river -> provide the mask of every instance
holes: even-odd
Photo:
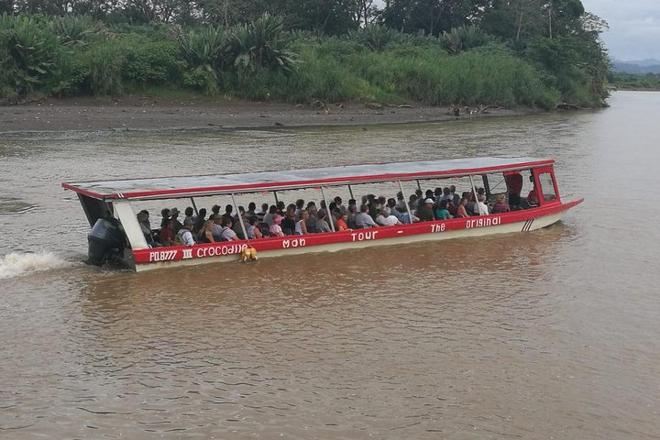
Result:
[[[378,439],[660,439],[660,227],[660,123],[660,93],[618,92],[610,100],[611,107],[600,111],[416,125],[297,129],[233,132],[67,132],[3,134],[0,138],[0,217],[2,236],[0,243],[0,439],[66,438]],[[87,225],[75,196],[60,189],[60,181],[341,165],[362,162],[467,157],[484,155],[554,156],[561,193],[586,197],[584,202],[557,225],[533,233],[263,260],[254,264],[212,265],[139,274],[85,267]]]

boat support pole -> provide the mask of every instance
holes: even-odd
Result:
[[[351,185],[348,185],[349,192],[351,199],[355,199],[355,197],[354,197]]]
[[[191,197],[190,200],[192,204],[196,215],[198,216],[199,214],[196,204],[193,197]]]
[[[413,216],[409,206],[408,202],[406,202],[404,190],[402,185],[401,181],[397,181],[401,192],[403,196],[404,204],[406,208],[406,210],[409,216],[409,221],[411,225],[413,222]]]
[[[475,185],[474,184],[473,177],[471,174],[469,177],[475,200],[475,203],[477,211],[476,214],[479,215],[480,215],[480,213],[478,201],[478,197]]]
[[[237,213],[241,228],[243,232],[245,240],[249,240],[248,236],[247,231],[244,224],[243,217],[240,212],[237,205],[234,194],[232,192],[231,196],[234,208]]]
[[[416,181],[418,189],[421,191],[422,191],[422,188],[419,180],[417,179]]]
[[[279,202],[277,195],[277,192],[275,191],[273,191],[273,194],[275,199],[276,205],[280,203]]]
[[[334,223],[332,219],[332,213],[331,213],[327,198],[326,198],[324,189],[321,185],[320,189],[321,189],[322,196],[326,206],[326,215],[329,223],[332,230],[332,232],[336,232],[335,229]]]

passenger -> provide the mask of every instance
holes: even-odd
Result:
[[[430,189],[425,192],[425,199],[431,199],[435,202],[436,200],[434,196],[433,190],[430,190]]]
[[[232,215],[233,207],[231,204],[227,204],[225,208],[225,213],[221,216],[224,218],[230,220],[232,220]]]
[[[399,212],[404,213],[402,212],[407,212],[405,198],[402,192],[399,191],[397,194],[397,202],[396,207]]]
[[[327,220],[327,216],[325,211],[319,211],[317,215],[317,228],[319,233],[332,232],[332,230]]]
[[[357,214],[355,218],[355,228],[368,228],[372,227],[377,226],[373,218],[368,214],[369,208],[368,206],[363,204],[360,208],[360,213]]]
[[[511,211],[505,200],[505,198],[504,194],[497,194],[495,203],[492,209],[492,213],[501,213],[507,212]]]
[[[248,205],[248,209],[246,213],[246,215],[248,218],[253,217],[256,215],[256,205],[254,202],[250,202]]]
[[[389,226],[401,224],[398,218],[392,214],[390,212],[387,208],[383,208],[379,214],[376,219],[376,223],[382,226]]]
[[[248,239],[259,239],[263,237],[263,235],[261,231],[257,226],[257,222],[258,220],[256,216],[252,216],[248,218],[248,224],[246,228],[247,230]]]
[[[521,194],[523,186],[523,179],[522,175],[518,172],[513,172],[505,175],[505,182],[507,186],[508,200],[509,206],[515,209],[519,208],[521,204]]]
[[[204,224],[200,230],[197,235],[197,243],[213,243],[216,241],[213,234],[215,224],[214,219],[210,217]]]
[[[536,189],[533,176],[530,176],[529,179],[532,183],[534,186],[530,192],[529,192],[527,197],[527,201],[530,206],[538,206],[539,203]]]
[[[478,208],[474,192],[469,192],[468,198],[468,202],[466,205],[466,209],[469,215],[473,216],[478,215]]]
[[[434,191],[434,196],[435,200],[441,200],[441,199],[443,195],[443,191],[441,187],[436,187]]]
[[[161,212],[162,218],[161,223],[161,227],[158,236],[158,241],[164,246],[169,246],[173,244],[175,238],[175,234],[173,230],[173,225],[170,216],[170,209],[163,209]]]
[[[214,205],[211,210],[212,212],[211,216],[219,215],[219,214],[221,207],[218,205]]]
[[[349,204],[349,208],[348,206],[349,211],[348,215],[346,217],[346,222],[349,229],[356,229],[358,228],[356,222],[357,210],[357,206],[354,204]]]
[[[261,206],[261,211],[256,213],[256,217],[257,217],[259,223],[265,222],[264,221],[264,216],[268,213],[269,207],[270,206],[266,203],[263,203]]]
[[[244,236],[243,229],[241,225],[241,221],[239,219],[239,215],[241,216],[243,221],[243,225],[247,225],[247,217],[244,206],[239,206],[238,209],[239,213],[232,218],[232,222],[233,224],[232,228],[237,235],[239,239],[243,240],[247,237]]]
[[[467,198],[463,197],[460,201],[456,211],[456,218],[465,218],[469,217],[469,213],[467,211],[466,206],[468,202]]]
[[[452,218],[452,217],[447,207],[450,202],[447,200],[441,200],[440,203],[435,210],[434,214],[436,219],[439,220],[446,220]]]
[[[276,213],[273,217],[273,222],[271,226],[269,228],[269,232],[271,236],[278,237],[283,237],[284,235],[281,226],[280,227],[283,218],[281,215],[277,214]]]
[[[309,217],[306,222],[307,232],[310,233],[319,233],[318,226],[318,218],[317,216],[318,212],[316,206],[314,202],[309,202],[307,206],[307,210]]]
[[[300,218],[295,224],[295,234],[298,235],[304,235],[308,233],[307,231],[307,227],[306,222],[308,221],[309,217],[309,212],[303,209],[300,213]]]
[[[337,215],[336,228],[337,231],[344,231],[349,230],[348,223],[347,225],[346,219],[346,215],[340,211]]]
[[[239,239],[236,233],[232,228],[233,225],[231,216],[230,218],[222,217],[222,226],[221,239],[224,241],[235,241]]]
[[[207,211],[205,208],[203,208],[199,210],[199,211],[193,226],[193,234],[199,234],[199,233],[204,226],[207,220],[205,219]]]
[[[419,218],[419,221],[430,221],[434,220],[433,209],[434,201],[430,198],[425,199],[423,204],[417,211],[415,215]]]
[[[271,205],[269,209],[267,215],[266,213],[263,219],[263,223],[267,224],[269,228],[273,225],[274,216],[277,215],[277,209],[276,205]]]
[[[195,241],[193,237],[192,230],[193,225],[192,218],[185,218],[181,228],[177,234],[177,242],[183,245],[187,246],[191,246],[195,244]]]
[[[452,196],[453,197],[452,201],[454,206],[456,207],[458,206],[460,202],[460,198],[458,194],[456,192],[456,186],[454,185],[450,185],[450,193]]]
[[[194,211],[192,207],[187,207],[184,211],[185,216],[184,221],[185,224],[185,219],[190,219],[194,226],[195,219],[194,216]]]
[[[212,233],[214,241],[217,242],[222,241],[222,231],[223,227],[222,225],[223,219],[222,215],[218,214],[217,214],[212,217],[213,222]]]
[[[447,205],[447,209],[451,216],[451,218],[455,217],[456,215],[457,209],[457,205],[454,204],[453,199],[452,201],[448,201]]]
[[[334,202],[338,211],[343,214],[346,215],[348,211],[346,207],[343,205],[343,201],[341,197],[337,196],[334,198]]]
[[[443,190],[443,194],[441,199],[438,200],[442,201],[444,200],[449,201],[453,201],[453,196],[449,187],[445,187]]]
[[[296,231],[296,221],[295,217],[296,211],[296,204],[289,204],[287,207],[284,219],[282,220],[281,227],[285,235],[294,235]]]
[[[172,208],[170,211],[170,222],[172,225],[173,234],[176,236],[176,235],[183,225],[182,224],[178,219],[179,214],[179,210],[176,208]]]
[[[276,203],[277,209],[277,213],[281,215],[279,216],[283,216],[286,210],[286,206],[284,202],[283,201],[279,201]]]
[[[303,199],[298,199],[295,204],[296,208],[295,213],[295,219],[296,221],[300,220],[302,211],[304,210],[304,205],[305,203]]]
[[[477,212],[476,210],[477,215],[489,215],[489,211],[488,207],[485,203],[486,198],[484,194],[479,194],[477,197]]]
[[[151,227],[149,220],[149,214],[147,210],[141,210],[137,215],[137,219],[140,226],[142,232],[148,245],[153,248],[156,244]]]

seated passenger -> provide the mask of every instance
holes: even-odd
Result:
[[[151,230],[151,226],[149,220],[149,214],[147,210],[141,210],[137,215],[137,219],[140,226],[142,232],[148,245],[153,248],[156,244],[153,234]]]
[[[477,201],[477,203],[476,214],[481,216],[485,215],[489,215],[489,211],[488,207],[485,203],[486,198],[484,194],[478,194]]]
[[[170,215],[170,209],[163,209],[161,212],[162,217],[161,226],[160,230],[158,234],[158,241],[164,246],[169,246],[173,244],[175,237],[171,220]]]
[[[199,233],[204,226],[206,222],[207,221],[205,217],[207,212],[205,208],[203,208],[199,210],[198,214],[195,219],[193,226],[193,234],[199,234]]]
[[[296,222],[295,218],[296,212],[296,204],[289,204],[286,210],[284,219],[282,221],[281,225],[284,235],[294,235],[296,228]]]
[[[175,207],[170,210],[170,221],[174,236],[175,236],[183,225],[182,224],[178,219],[179,214],[179,210]]]
[[[319,233],[329,232],[333,232],[327,220],[327,218],[326,211],[319,211],[317,215],[317,228]]]
[[[379,225],[383,226],[387,226],[396,225],[401,223],[397,217],[391,214],[387,208],[383,208],[375,220]]]
[[[191,246],[195,244],[195,241],[193,237],[192,230],[193,225],[192,218],[185,218],[181,228],[177,234],[177,242],[183,245],[187,246]]]
[[[539,202],[537,193],[535,185],[532,190],[528,193],[527,199],[527,203],[531,206],[538,206]],[[531,175],[529,180],[533,182],[533,178]]]
[[[222,216],[223,218],[232,220],[233,214],[232,216],[233,207],[231,204],[227,204],[225,208],[225,212]]]
[[[310,233],[319,233],[317,222],[318,223],[317,213],[318,213],[316,206],[314,202],[309,202],[307,205],[308,218],[306,222],[307,232]]]
[[[300,220],[301,214],[304,209],[304,205],[305,203],[303,199],[298,199],[295,204],[296,209],[295,210],[295,221],[296,221]]]
[[[264,217],[268,212],[269,206],[267,203],[263,203],[261,206],[261,211],[257,212],[256,215],[258,222],[261,223],[264,221]]]
[[[440,201],[440,203],[436,208],[434,212],[435,218],[439,220],[446,220],[452,218],[451,214],[447,208],[449,201],[449,199],[445,199]]]
[[[256,215],[256,205],[254,202],[250,202],[248,205],[248,209],[246,213],[246,215],[248,218]]]
[[[220,215],[219,214],[221,207],[218,205],[213,205],[212,209],[211,210],[212,213],[211,216],[218,215]]]
[[[451,194],[451,191],[449,187],[445,187],[443,190],[443,194],[440,200],[441,201],[445,201],[443,200],[449,201],[453,201],[453,194]]]
[[[341,197],[338,196],[334,198],[334,202],[337,210],[341,213],[345,215],[346,215],[348,211],[346,207],[343,205],[343,201]]]
[[[358,228],[356,223],[357,211],[357,206],[354,204],[349,204],[348,208],[349,212],[347,216],[346,217],[346,222],[349,229],[356,229]]]
[[[433,209],[434,201],[430,198],[425,199],[423,204],[417,211],[415,215],[419,218],[420,221],[430,221],[434,220]]]
[[[215,214],[212,218],[213,221],[212,232],[213,241],[218,242],[223,240],[222,236],[223,228],[223,218],[220,214]]]
[[[492,213],[502,213],[510,211],[509,207],[506,202],[504,194],[497,194],[495,203],[492,208]]]
[[[271,205],[266,214],[264,215],[263,222],[267,224],[269,228],[272,226],[275,214],[276,216],[277,214],[277,209],[276,205]]]
[[[456,186],[454,185],[450,185],[450,194],[452,195],[453,199],[452,201],[455,207],[457,207],[460,202],[460,198],[458,194],[456,192]]]
[[[223,241],[235,241],[239,239],[238,235],[236,233],[232,228],[233,223],[232,222],[232,217],[226,218],[223,217],[222,224],[222,228],[221,237]]]
[[[248,218],[248,224],[246,228],[247,230],[248,239],[259,239],[263,237],[261,230],[257,226],[257,218],[256,216],[252,216]]]
[[[213,234],[214,230],[215,223],[213,218],[209,218],[204,224],[197,234],[197,243],[213,243],[216,241]]]
[[[283,237],[284,235],[281,226],[280,227],[283,218],[280,214],[275,214],[273,218],[273,222],[269,229],[270,236],[277,237]]]
[[[337,215],[336,228],[337,231],[344,231],[349,230],[348,223],[347,225],[346,219],[346,215],[340,211],[339,211]]]
[[[307,225],[306,223],[309,219],[309,212],[304,209],[300,211],[300,218],[295,224],[295,234],[298,235],[304,235],[308,233],[307,229]]]
[[[187,207],[184,211],[185,216],[184,218],[184,222],[185,224],[185,219],[189,219],[188,218],[193,222],[193,226],[195,221],[194,215],[194,211],[192,207]]]
[[[369,208],[367,205],[363,204],[360,208],[360,212],[355,217],[355,228],[368,228],[373,227],[377,225],[372,217],[368,214]]]
[[[466,206],[468,202],[468,200],[466,197],[462,197],[460,201],[456,211],[456,218],[465,218],[469,217],[469,213],[467,211]]]

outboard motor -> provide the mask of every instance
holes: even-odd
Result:
[[[118,220],[112,217],[99,218],[94,225],[88,235],[88,259],[87,263],[100,266],[108,262],[114,262],[120,260],[122,255],[125,244],[124,235],[121,225]]]

